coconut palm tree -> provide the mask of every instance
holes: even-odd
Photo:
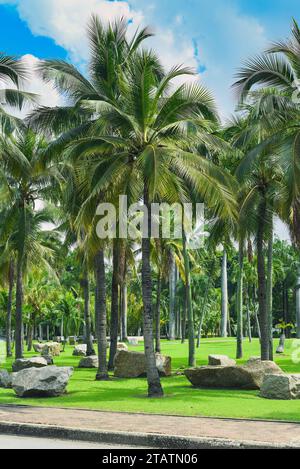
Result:
[[[264,53],[248,61],[245,66],[239,71],[235,85],[243,102],[253,101],[256,108],[256,115],[263,123],[269,127],[273,141],[282,142],[281,162],[284,172],[287,195],[281,211],[281,218],[288,224],[294,244],[300,246],[300,201],[300,193],[299,138],[300,134],[299,119],[299,93],[300,73],[299,62],[300,40],[300,29],[297,22],[293,19],[291,38],[285,41],[279,41],[275,43]]]
[[[119,25],[110,26],[106,32],[94,18],[90,33],[92,47],[91,78],[90,83],[72,67],[62,62],[46,62],[42,65],[45,78],[56,80],[56,84],[76,102],[72,109],[42,110],[33,117],[33,121],[40,126],[67,128],[75,114],[77,119],[71,131],[60,138],[57,145],[73,140],[68,149],[69,155],[82,168],[86,168],[83,177],[90,192],[78,218],[82,224],[87,219],[89,224],[100,200],[111,200],[119,194],[127,194],[129,204],[142,199],[148,216],[144,229],[150,233],[151,223],[151,203],[157,200],[172,202],[187,200],[183,182],[184,180],[213,205],[228,212],[233,210],[233,198],[226,179],[222,172],[204,158],[190,151],[191,136],[198,141],[208,137],[209,126],[218,124],[214,102],[210,94],[199,85],[183,85],[171,93],[170,88],[173,78],[192,73],[188,68],[175,67],[166,75],[157,58],[152,52],[138,51],[138,46],[148,33],[137,34],[133,43],[128,44],[123,31],[120,45],[117,40],[120,36]],[[152,322],[152,286],[150,256],[150,238],[144,236],[142,240],[142,286],[144,305],[144,330],[149,396],[160,396],[162,391],[154,357]],[[118,57],[113,50],[111,58],[108,53],[116,43],[122,49]],[[89,114],[88,123],[78,126],[84,115]],[[104,53],[101,38],[106,40]],[[192,133],[187,131],[190,126],[194,129]],[[108,76],[108,60],[111,72]]]
[[[2,174],[5,178],[1,187],[1,204],[3,208],[3,222],[0,236],[1,242],[8,243],[16,258],[16,358],[20,358],[22,354],[22,315],[23,293],[23,278],[27,267],[35,255],[35,263],[39,257],[49,267],[47,259],[51,252],[41,239],[42,224],[52,220],[48,209],[36,210],[36,202],[50,196],[57,186],[59,177],[56,169],[50,165],[44,165],[42,158],[46,143],[43,138],[36,135],[29,128],[15,133],[8,138],[0,138],[0,161]]]

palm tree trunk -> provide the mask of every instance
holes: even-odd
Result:
[[[296,285],[296,318],[297,334],[297,338],[300,338],[300,265],[298,268],[298,275]]]
[[[95,256],[95,283],[96,287],[95,292],[95,313],[97,329],[98,356],[99,364],[95,380],[105,380],[109,379],[107,369],[107,351],[106,328],[107,323],[106,312],[106,296],[105,275],[104,252],[101,248]]]
[[[31,321],[29,321],[27,329],[27,351],[31,351],[32,350],[33,332],[33,327]]]
[[[200,316],[198,331],[197,338],[197,348],[200,348],[200,344],[201,338],[202,328],[205,315],[207,300],[208,300],[208,296],[210,283],[210,277],[209,277],[206,283],[206,285],[204,297],[202,306],[202,310]]]
[[[181,329],[181,343],[183,343],[185,342],[186,334],[186,321],[187,311],[187,307],[186,294],[185,296],[182,311],[182,319],[181,321],[182,325]]]
[[[189,352],[188,364],[193,367],[196,365],[195,352],[195,340],[194,321],[192,303],[191,284],[189,259],[186,244],[186,236],[184,228],[184,224],[183,222],[182,230],[183,236],[182,240],[183,246],[183,252],[185,272],[185,285],[187,304],[188,328]]]
[[[176,323],[175,311],[176,277],[176,269],[175,260],[173,254],[171,252],[170,259],[169,284],[169,340],[175,340],[176,336]]]
[[[247,327],[248,337],[250,344],[252,341],[251,324],[250,306],[249,290],[249,286],[246,290],[247,298],[246,303],[247,301]]]
[[[84,266],[83,277],[81,281],[81,286],[83,290],[84,302],[84,313],[85,335],[85,342],[87,346],[87,353],[86,351],[87,356],[95,355],[95,351],[93,345],[92,335],[91,330],[91,326],[90,303],[90,286],[89,282],[88,271]]]
[[[147,189],[145,184],[144,191],[144,205],[148,211],[147,216],[147,224],[148,230],[147,237],[143,237],[142,242],[142,289],[144,310],[143,319],[144,345],[145,353],[148,388],[148,397],[159,397],[163,396],[163,392],[158,371],[156,366],[156,362],[153,339],[153,327],[152,304],[152,280],[151,275],[150,252],[151,215],[151,210],[149,202]]]
[[[111,290],[111,310],[110,333],[110,350],[108,367],[109,371],[114,369],[114,359],[117,352],[118,333],[119,323],[119,280],[118,282],[119,274],[119,247],[118,242],[115,238],[113,241],[113,270]]]
[[[242,358],[243,354],[243,268],[244,248],[244,244],[243,240],[240,240],[239,245],[239,271],[238,275],[237,296],[237,343],[236,358],[238,359]]]
[[[273,222],[272,225],[271,232],[268,244],[268,249],[267,272],[267,312],[268,318],[269,340],[269,360],[273,360],[273,310],[272,312],[273,304],[273,297],[272,299],[273,293]]]
[[[155,318],[155,350],[158,354],[159,353],[161,352],[160,333],[160,308],[161,288],[161,273],[159,269],[158,273],[157,284],[157,290]]]
[[[12,355],[12,330],[11,326],[12,316],[12,301],[13,297],[14,279],[14,261],[12,260],[10,261],[8,279],[9,283],[8,292],[7,311],[6,324],[6,353],[7,357],[11,357]]]
[[[18,259],[17,267],[16,290],[16,303],[15,338],[15,358],[18,359],[23,357],[23,319],[22,315],[23,297],[23,274],[22,269],[23,263],[21,259]]]
[[[127,341],[128,337],[127,330],[127,306],[128,308],[127,299],[127,290],[126,275],[122,282],[121,289],[121,340],[123,341]]]
[[[221,276],[221,289],[222,299],[221,322],[221,337],[227,337],[228,305],[228,291],[227,268],[227,253],[225,248],[223,251],[222,265]]]
[[[266,210],[266,204],[264,201],[261,210],[261,214],[260,219],[258,223],[257,238],[257,262],[258,284],[258,291],[259,313],[260,328],[261,338],[261,359],[265,361],[269,359],[269,323],[267,307],[267,299],[265,267],[264,245],[264,241]]]

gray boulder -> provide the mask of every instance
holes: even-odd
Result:
[[[98,368],[98,357],[97,355],[94,355],[90,356],[84,357],[80,360],[78,368]]]
[[[144,353],[140,352],[136,352],[121,350],[117,352],[115,357],[114,364],[115,367],[114,374],[116,377],[127,378],[134,378],[146,375],[146,364],[145,357]],[[157,353],[156,356],[156,365],[159,372],[162,376],[171,376],[171,357],[167,357]]]
[[[264,398],[271,399],[285,400],[300,399],[300,375],[277,374],[273,375],[266,375],[263,381],[260,392],[260,396]]]
[[[64,367],[48,366],[40,369],[36,368],[25,369],[14,374],[12,380],[12,387],[18,397],[53,397],[62,395],[65,392],[69,379],[73,372],[73,368],[69,367]]]
[[[5,389],[11,388],[12,384],[12,374],[11,374],[6,370],[2,369],[1,371],[0,369],[0,388],[7,388]]]
[[[225,355],[209,355],[208,360],[208,365],[213,366],[231,366],[236,365],[236,361],[233,359],[232,359]]]
[[[43,350],[46,344],[42,343],[33,343],[33,348],[36,353],[42,353]]]
[[[42,357],[46,360],[47,364],[48,365],[52,365],[54,364],[53,357],[50,355],[44,355],[43,353]]]
[[[265,375],[274,374],[283,374],[282,370],[273,362],[269,361],[254,361],[241,366],[205,366],[185,370],[185,375],[194,387],[215,388],[233,388],[254,390],[255,389],[260,389]]]
[[[18,372],[25,369],[32,368],[39,368],[47,366],[47,362],[45,358],[41,357],[31,357],[33,358],[28,358],[18,359],[13,363],[12,368],[13,372]]]
[[[76,346],[75,347],[73,351],[73,356],[86,356],[87,350],[87,345],[85,344],[81,344]]]

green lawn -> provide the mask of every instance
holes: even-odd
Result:
[[[25,404],[37,406],[45,406],[70,407],[116,411],[154,413],[193,416],[209,416],[262,419],[274,419],[300,421],[300,401],[273,401],[260,398],[257,391],[194,389],[184,376],[174,374],[179,370],[185,368],[187,364],[187,344],[183,345],[179,342],[162,341],[162,353],[171,355],[174,376],[162,379],[165,395],[163,399],[147,399],[146,394],[146,379],[117,379],[112,377],[111,381],[105,382],[95,382],[95,370],[80,370],[76,367],[80,359],[72,356],[72,347],[66,347],[66,351],[59,357],[55,359],[55,364],[60,365],[74,366],[75,370],[68,387],[68,394],[57,398],[34,398],[23,399],[17,398],[12,390],[0,389],[0,404]],[[211,353],[225,354],[235,358],[235,339],[204,339],[197,353],[197,365],[207,364],[207,356]],[[293,364],[291,358],[291,341],[287,341],[286,351],[285,355],[276,357],[277,362],[285,372],[300,373],[300,364]],[[251,344],[245,339],[244,346],[244,354],[245,360],[254,355],[259,355],[259,343],[255,339]],[[9,369],[12,363],[8,362],[4,365]],[[142,346],[131,348],[137,350],[142,350]]]

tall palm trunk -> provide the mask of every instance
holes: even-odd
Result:
[[[143,319],[144,345],[145,353],[148,388],[148,397],[159,397],[163,396],[163,392],[158,371],[156,366],[156,362],[153,339],[153,327],[152,304],[152,282],[151,275],[150,252],[151,220],[151,211],[148,195],[148,191],[145,185],[144,192],[144,204],[148,211],[147,216],[147,225],[148,231],[147,236],[142,238],[142,289],[144,310]]]
[[[11,357],[12,355],[12,329],[11,325],[12,317],[12,302],[13,298],[14,278],[14,261],[11,259],[9,267],[8,280],[9,285],[8,286],[8,297],[7,306],[6,329],[6,353],[7,357]]]
[[[261,359],[265,361],[269,359],[269,324],[267,306],[267,295],[266,282],[265,267],[264,244],[265,225],[266,213],[266,202],[264,201],[261,208],[260,213],[260,219],[258,224],[257,235],[257,262],[258,284],[258,292],[259,314],[260,327],[261,339]]]
[[[188,328],[189,351],[189,355],[188,362],[189,366],[196,366],[195,351],[195,340],[194,321],[192,303],[191,285],[190,272],[190,267],[189,260],[186,243],[186,236],[183,222],[182,230],[183,236],[182,240],[183,244],[183,251],[185,274],[185,287],[187,303]]]
[[[114,366],[114,359],[117,352],[118,333],[119,323],[119,280],[118,282],[119,274],[119,247],[118,242],[115,238],[113,241],[113,270],[111,290],[111,310],[110,333],[110,348],[109,361],[108,366],[109,370],[113,370]]]
[[[22,315],[23,297],[23,268],[22,270],[23,264],[22,259],[18,259],[17,267],[16,290],[16,307],[15,330],[15,358],[18,359],[23,357],[23,319]]]
[[[296,285],[296,316],[297,334],[297,338],[300,338],[300,265],[298,268],[298,275]]]
[[[123,241],[120,247],[120,263],[119,272],[120,294],[120,334],[122,342],[127,340],[127,280],[127,268],[126,247]]]
[[[268,318],[269,340],[269,359],[273,361],[273,310],[272,312],[273,304],[273,222],[270,237],[268,243],[268,248],[267,271],[267,312]]]
[[[200,316],[198,331],[197,338],[197,348],[200,348],[200,344],[201,338],[202,328],[205,315],[208,296],[210,285],[210,279],[211,277],[209,276],[207,281],[206,284],[205,292],[203,300],[201,313]]]
[[[84,268],[83,277],[81,281],[81,285],[83,290],[84,302],[84,313],[85,335],[85,342],[87,346],[87,356],[95,355],[95,350],[94,350],[91,330],[91,326],[90,303],[90,286],[87,268]]]
[[[225,248],[223,251],[222,263],[221,278],[221,289],[222,299],[221,322],[221,337],[227,337],[227,333],[228,311],[228,291],[227,268],[227,253]]]
[[[104,252],[101,248],[95,256],[95,283],[96,287],[95,292],[95,314],[97,331],[98,353],[99,367],[96,376],[96,380],[108,380],[107,363],[107,351],[106,328],[106,324],[107,320],[106,315],[106,298],[105,275]]]
[[[240,359],[243,355],[243,270],[244,248],[244,241],[240,239],[239,246],[239,271],[238,275],[237,296],[237,343],[236,358]]]
[[[160,308],[161,288],[161,273],[158,269],[157,287],[156,307],[155,314],[155,350],[158,354],[159,353],[161,352],[160,333]]]
[[[27,328],[27,351],[31,351],[32,350],[33,334],[33,327],[32,322],[30,317],[30,319]]]
[[[170,259],[169,284],[169,340],[175,340],[176,336],[176,320],[175,308],[176,286],[176,266],[174,256],[171,252]]]
[[[126,275],[122,282],[121,287],[121,340],[125,342],[128,338],[127,327],[127,312],[128,308],[127,297],[127,290]]]

